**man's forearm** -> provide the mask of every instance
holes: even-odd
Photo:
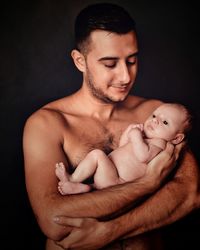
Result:
[[[68,234],[70,228],[62,227],[59,226],[54,223],[54,218],[58,216],[65,216],[73,218],[80,217],[84,218],[88,217],[93,218],[105,219],[109,216],[118,215],[121,210],[125,211],[125,209],[144,196],[153,192],[159,187],[160,181],[163,177],[159,177],[162,169],[156,172],[153,164],[151,172],[155,172],[156,174],[151,173],[148,175],[139,179],[133,183],[128,183],[116,186],[99,191],[98,190],[93,192],[88,193],[64,196],[60,195],[58,192],[53,190],[53,187],[50,187],[50,193],[42,193],[39,197],[34,194],[31,195],[31,189],[29,192],[31,199],[32,204],[36,204],[33,207],[40,226],[45,235],[50,238],[54,240],[59,240]],[[36,202],[39,198],[42,202]]]
[[[176,221],[191,212],[193,208],[192,204],[188,201],[184,194],[180,195],[176,195],[176,189],[179,184],[174,181],[173,184],[169,183],[164,189],[154,196],[149,198],[144,204],[140,207],[135,208],[134,210],[130,212],[130,215],[124,215],[128,218],[127,221],[130,225],[126,225],[127,229],[127,234],[123,237],[125,238],[133,236],[149,231],[153,230],[172,223]],[[165,200],[160,203],[160,199],[165,195]],[[124,220],[124,217],[119,220]],[[178,199],[175,197],[178,196]]]
[[[77,228],[77,220],[80,221],[78,225],[80,226],[79,230],[81,229],[81,234],[86,236],[89,234],[83,232],[88,232],[88,227],[100,233],[95,239],[97,242],[103,240],[107,244],[117,239],[122,238],[126,238],[131,237],[155,229],[173,222],[177,220],[187,214],[195,208],[199,207],[199,197],[197,188],[198,186],[196,181],[192,178],[195,184],[196,185],[189,185],[181,178],[181,174],[179,172],[173,180],[169,182],[155,194],[144,202],[139,206],[137,208],[133,208],[130,212],[124,214],[115,219],[101,222],[98,222],[95,220],[87,225],[89,219],[85,218],[85,220],[81,218],[76,219],[70,223],[70,218],[63,217],[60,221],[60,225],[73,225]],[[81,240],[76,238],[75,241],[76,242]],[[180,189],[184,191],[180,193]],[[88,237],[89,242],[91,241]],[[68,240],[64,242],[67,243]]]
[[[144,181],[139,179],[133,183],[128,183],[107,188],[103,190],[99,190],[92,192],[79,195],[72,195],[67,197],[63,197],[57,198],[61,202],[57,202],[57,207],[58,215],[64,215],[70,217],[83,217],[100,218],[111,215],[118,212],[125,207],[133,205],[134,201],[138,201],[141,198],[148,194],[152,193],[157,188],[157,184],[153,184],[149,182],[144,183]],[[67,201],[63,203],[63,199]],[[92,207],[92,210],[87,208]]]
[[[156,157],[148,166],[147,174],[133,183],[129,183],[117,186],[100,191],[96,191],[91,193],[87,193],[80,195],[60,196],[57,191],[55,195],[51,194],[45,194],[46,201],[42,203],[45,204],[44,209],[38,208],[40,213],[37,217],[42,219],[40,224],[44,231],[50,238],[55,239],[59,238],[66,234],[66,227],[58,228],[57,225],[55,229],[52,223],[53,219],[57,216],[77,217],[82,218],[88,217],[99,218],[105,218],[106,216],[115,214],[120,212],[134,203],[134,201],[138,201],[146,195],[151,193],[158,189],[162,180],[166,177],[171,169],[172,163],[174,161],[172,156],[173,148],[169,143],[165,150]],[[154,206],[158,206],[155,203]],[[92,207],[94,209],[88,209]]]
[[[108,222],[109,223],[113,224],[113,229],[115,224],[119,225],[115,236],[116,238],[123,237],[125,238],[137,235],[172,223],[183,217],[189,213],[193,210],[200,207],[199,188],[199,172],[195,161],[192,155],[187,154],[184,158],[184,162],[180,169],[173,180],[169,182],[161,189],[155,194],[147,200],[140,206],[134,209],[128,213],[121,216],[113,220]],[[185,172],[189,167],[191,171]]]
[[[133,204],[134,201],[138,201],[141,197],[142,198],[147,194],[153,192],[155,187],[150,184],[148,185],[139,181],[135,183],[128,183],[124,185],[121,185],[106,189],[101,191],[97,191],[93,193],[86,193],[82,195],[61,196],[57,194],[53,197],[47,197],[48,201],[45,202],[46,206],[43,210],[45,213],[36,217],[42,218],[38,221],[42,230],[47,237],[54,240],[58,241],[67,236],[71,229],[67,226],[62,227],[56,224],[55,218],[60,216],[64,216],[72,218],[86,218],[88,217],[93,218],[97,218],[105,220],[107,218],[117,214],[126,207],[128,207]],[[52,208],[50,210],[48,206]]]

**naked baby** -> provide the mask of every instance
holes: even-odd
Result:
[[[71,176],[66,171],[64,164],[62,162],[56,164],[56,174],[59,179],[58,189],[62,195],[80,193],[89,191],[93,187],[100,189],[115,185],[133,181],[143,175],[146,170],[148,162],[160,152],[165,149],[167,142],[169,142],[175,145],[183,141],[187,133],[191,127],[191,116],[186,107],[180,104],[172,103],[164,103],[154,111],[146,121],[142,124],[130,124],[120,137],[119,146],[108,155],[106,155],[101,149],[95,149],[89,152],[83,160],[79,164]],[[94,177],[94,183],[92,186],[84,184],[80,185],[78,189],[73,183],[80,183],[92,176]]]

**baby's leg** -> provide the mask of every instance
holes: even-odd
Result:
[[[69,194],[73,194],[84,193],[90,191],[91,187],[88,185],[80,183],[74,183],[69,180],[70,175],[67,172],[63,163],[62,162],[56,164],[56,171],[55,169],[56,175],[60,181],[58,184],[58,188],[59,192],[63,195]]]
[[[72,175],[71,174],[70,180],[74,182],[81,182],[94,175],[94,181],[95,187],[99,189],[118,184],[119,183],[119,179],[117,171],[113,163],[112,162],[105,153],[101,150],[96,149],[92,151],[81,161],[76,169]]]

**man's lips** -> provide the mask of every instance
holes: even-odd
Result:
[[[119,90],[124,91],[128,89],[129,85],[111,85],[111,87]]]

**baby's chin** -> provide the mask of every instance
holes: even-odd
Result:
[[[154,137],[154,135],[151,130],[150,132],[149,129],[146,128],[145,127],[143,132],[145,137],[150,139]]]

